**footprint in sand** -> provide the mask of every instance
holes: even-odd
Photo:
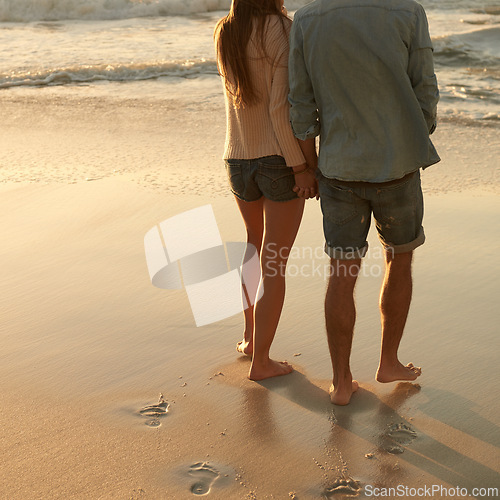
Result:
[[[153,427],[158,427],[161,425],[160,418],[164,416],[168,413],[170,406],[166,400],[164,399],[163,394],[160,394],[158,403],[153,405],[148,405],[139,410],[140,414],[146,417],[151,417],[146,421],[146,425]]]
[[[389,441],[384,448],[388,453],[395,454],[400,454],[404,452],[403,446],[407,446],[418,436],[415,430],[410,427],[410,426],[403,423],[398,424],[393,424],[389,427],[384,436]]]
[[[206,462],[199,462],[190,466],[189,473],[196,481],[191,486],[190,490],[194,495],[201,496],[209,494],[214,483],[220,477],[220,473]]]
[[[361,486],[359,482],[351,478],[342,478],[336,480],[328,486],[323,489],[322,494],[322,498],[329,499],[333,499],[337,496],[343,497],[347,495],[349,497],[353,497],[358,496],[361,490]]]
[[[401,423],[402,424],[394,424],[390,426],[386,435],[398,443],[402,445],[406,445],[411,443],[417,436],[416,431],[409,426],[405,424]]]

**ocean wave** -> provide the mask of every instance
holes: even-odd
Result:
[[[445,112],[440,112],[438,119],[440,121],[438,122],[459,124],[468,126],[483,127],[489,127],[500,128],[500,114],[492,112],[486,113],[470,113],[459,110],[450,109]]]
[[[493,15],[500,11],[500,2],[497,0],[418,0],[428,12],[433,10],[446,11],[456,11],[458,10],[475,12],[481,14],[488,13]],[[484,5],[493,3],[494,1],[497,5]]]
[[[500,5],[495,5],[497,6],[487,6],[479,8],[472,9],[471,12],[479,14],[498,15],[500,16]]]
[[[110,20],[140,17],[159,17],[175,15],[189,15],[230,9],[231,0],[87,0],[83,2],[79,0],[0,0],[0,22],[24,22],[74,20]],[[287,2],[288,8],[296,9],[306,4],[309,0],[291,0]]]
[[[0,75],[0,89],[24,86],[48,86],[96,82],[101,81],[111,81],[120,82],[149,80],[162,77],[178,77],[193,78],[205,74],[217,74],[216,60],[199,60],[171,61],[148,63],[136,63],[105,65],[86,65],[63,68],[47,69],[35,72],[21,72],[5,75]]]
[[[496,66],[500,65],[500,27],[493,27],[491,28],[481,29],[470,32],[439,37],[433,39],[435,57],[437,62],[446,65],[463,66],[461,67],[474,66]]]
[[[44,21],[77,20],[109,20],[139,17],[152,17],[174,15],[183,15],[228,9],[232,0],[87,0],[83,2],[79,0],[1,0],[0,5],[0,22],[21,22]]]

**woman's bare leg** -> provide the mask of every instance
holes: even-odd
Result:
[[[289,253],[293,244],[301,221],[304,205],[304,199],[297,199],[287,202],[274,202],[264,198],[263,204],[264,218],[264,234],[260,257],[261,265],[261,287],[263,287],[263,295],[260,300],[256,302],[254,310],[254,332],[253,357],[249,375],[250,380],[260,380],[289,373],[294,369],[288,363],[274,361],[268,356],[280,317],[285,295],[285,271]]]
[[[242,298],[244,302],[250,306],[244,310],[244,331],[243,340],[237,343],[237,351],[247,355],[253,355],[254,309],[254,303],[256,299],[260,277],[260,265],[255,266],[249,265],[243,267],[242,286]],[[247,235],[247,246],[244,258],[246,263],[256,248],[260,259],[260,254],[262,243],[264,228],[264,215],[263,206],[264,198],[251,202],[246,202],[241,200],[235,196],[236,201],[244,221]]]

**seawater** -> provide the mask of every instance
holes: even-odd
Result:
[[[230,0],[92,0],[84,2],[77,0],[0,0],[0,43],[3,49],[0,53],[0,95],[12,92],[43,92],[52,87],[70,87],[73,92],[135,96],[186,98],[193,89],[201,95],[214,96],[221,90],[215,62],[212,37],[214,25],[229,9]],[[440,114],[443,120],[500,125],[500,2],[496,0],[421,0],[427,12],[435,50],[435,60],[441,95]],[[291,0],[285,3],[291,13],[308,2],[304,0]]]

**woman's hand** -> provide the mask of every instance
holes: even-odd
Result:
[[[316,197],[317,200],[319,197],[318,184],[313,169],[305,165],[296,168],[296,172],[294,172],[295,182],[294,192],[301,198],[307,199]]]

